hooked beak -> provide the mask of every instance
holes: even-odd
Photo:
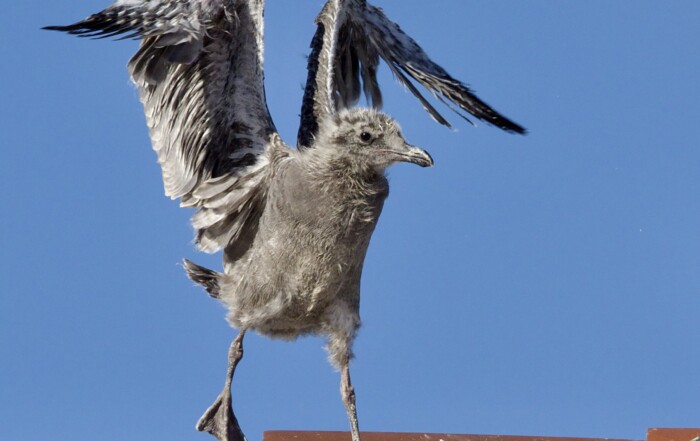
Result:
[[[400,149],[393,149],[389,152],[396,157],[396,161],[410,162],[418,165],[422,167],[434,166],[434,161],[428,152],[418,147],[405,143]]]

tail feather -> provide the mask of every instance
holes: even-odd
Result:
[[[219,279],[222,274],[196,264],[184,258],[183,265],[189,278],[196,283],[202,286],[213,299],[220,299],[220,286]]]

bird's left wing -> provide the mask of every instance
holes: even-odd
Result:
[[[381,108],[382,97],[376,76],[380,58],[384,60],[394,75],[421,103],[427,112],[439,123],[450,127],[449,122],[424,98],[412,81],[416,81],[462,117],[468,120],[465,113],[509,132],[524,134],[526,129],[497,112],[477,97],[469,87],[451,76],[440,66],[431,60],[422,48],[394,22],[387,18],[383,11],[364,0],[328,0],[316,19],[317,31],[312,41],[308,65],[308,73],[297,143],[299,147],[311,146],[321,118],[355,104],[363,92],[374,107]]]
[[[118,0],[112,6],[73,25],[46,28],[87,37],[98,38],[116,36],[142,39],[140,47],[127,66],[143,103],[153,147],[162,168],[165,193],[172,198],[181,198],[182,205],[199,208],[193,219],[200,250],[213,252],[249,235],[256,224],[265,191],[264,170],[268,160],[266,152],[272,144],[281,145],[266,104],[263,80],[263,0]]]

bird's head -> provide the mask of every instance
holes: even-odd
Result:
[[[361,108],[347,109],[329,117],[321,125],[316,142],[317,148],[321,148],[336,157],[359,167],[382,171],[392,164],[399,162],[410,162],[425,167],[434,165],[431,157],[425,150],[408,144],[401,133],[399,125],[394,119],[383,113],[373,109]]]

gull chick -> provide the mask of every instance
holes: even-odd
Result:
[[[263,0],[118,0],[108,8],[72,25],[46,27],[84,37],[120,36],[141,39],[140,47],[127,66],[142,101],[153,148],[161,165],[166,195],[197,211],[192,218],[198,250],[211,253],[223,250],[223,271],[214,271],[185,260],[187,275],[228,308],[228,322],[240,331],[229,348],[229,363],[224,390],[197,423],[197,430],[207,431],[221,441],[245,440],[231,405],[231,381],[243,353],[243,338],[248,329],[273,338],[293,339],[306,334],[325,335],[330,362],[341,371],[341,393],[351,425],[353,441],[361,440],[349,369],[353,343],[359,325],[360,278],[366,251],[389,190],[384,170],[398,161],[430,166],[434,163],[426,151],[406,143],[395,120],[379,111],[354,107],[363,91],[374,108],[380,108],[382,99],[376,76],[379,59],[383,59],[394,74],[436,121],[449,127],[447,120],[418,92],[416,81],[466,119],[468,114],[508,132],[524,134],[525,129],[492,109],[468,88],[431,60],[415,41],[366,0],[328,0],[316,20],[295,150],[281,141],[267,108],[263,77]]]
[[[396,122],[388,116],[371,109],[352,109],[333,115],[323,122],[312,148],[301,151],[291,150],[278,140],[274,140],[267,154],[268,165],[260,179],[268,192],[254,233],[240,240],[250,245],[220,273],[204,268],[186,260],[185,267],[190,278],[203,286],[210,295],[227,306],[229,323],[241,331],[230,347],[230,366],[234,369],[241,357],[243,336],[248,329],[273,338],[294,339],[303,335],[312,334],[326,336],[329,360],[341,373],[341,392],[354,434],[359,434],[354,391],[350,380],[349,363],[352,357],[352,345],[359,325],[360,278],[367,248],[389,190],[385,172],[387,167],[398,162],[410,162],[424,167],[434,165],[430,154],[405,142]],[[216,433],[229,429],[220,423],[230,417],[230,383],[234,371],[230,370],[222,394],[198,423],[198,429]]]

